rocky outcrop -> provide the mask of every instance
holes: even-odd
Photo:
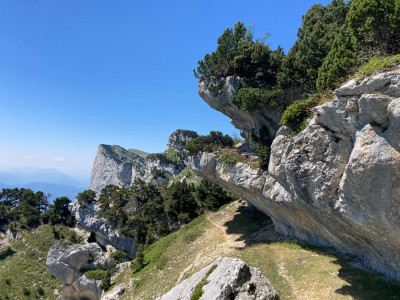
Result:
[[[98,149],[92,170],[90,189],[96,192],[97,196],[105,186],[111,184],[123,187],[129,186],[132,182],[132,169],[141,168],[144,164],[144,159],[140,156],[133,153],[119,146],[113,145],[115,146],[100,144]]]
[[[198,86],[198,93],[208,105],[214,109],[221,112],[231,118],[231,122],[236,128],[240,130],[240,134],[249,141],[253,129],[256,133],[264,125],[268,128],[270,135],[274,136],[276,131],[279,129],[279,123],[285,107],[283,105],[273,109],[269,108],[260,108],[249,111],[242,110],[232,102],[233,97],[236,93],[240,82],[240,78],[236,76],[228,76],[230,77],[218,79],[207,78],[199,81]],[[216,92],[209,89],[210,86],[220,86],[220,89]]]
[[[105,258],[100,247],[95,243],[88,244],[79,246],[75,245],[70,246],[66,240],[61,241],[50,249],[47,256],[46,265],[50,273],[63,283],[62,299],[83,299],[96,300],[100,299],[102,292],[100,287],[101,281],[87,278],[87,277],[79,271],[83,269],[90,270],[101,268],[105,270],[114,268],[116,265],[113,259]]]
[[[315,116],[309,120],[307,128],[297,135],[293,135],[287,127],[280,128],[271,147],[271,154],[268,172],[264,172],[241,163],[233,164],[226,164],[215,154],[201,154],[193,158],[191,164],[192,169],[199,175],[223,186],[245,199],[273,218],[276,230],[281,233],[297,237],[315,244],[331,246],[343,252],[354,254],[363,261],[365,265],[400,281],[400,98],[400,70],[395,70],[368,78],[359,83],[353,80],[335,91],[337,98],[330,102],[314,108]]]
[[[133,238],[127,237],[120,233],[114,228],[112,228],[105,218],[99,218],[99,209],[96,205],[92,204],[87,204],[85,208],[81,208],[77,202],[69,204],[69,209],[72,215],[74,216],[78,226],[79,227],[89,232],[95,232],[95,237],[97,242],[104,247],[110,245],[118,249],[123,250],[132,256],[134,256],[137,250],[135,246]]]
[[[244,300],[257,299],[262,300],[271,299],[276,300],[280,299],[279,295],[272,286],[270,282],[263,276],[260,270],[249,266],[239,259],[233,258],[218,258],[217,260],[193,275],[179,284],[158,300],[174,300],[178,299],[185,300],[190,300],[197,285],[204,279],[206,279],[205,285],[202,286],[203,293],[200,299],[209,300],[218,300],[239,299]],[[215,265],[215,269],[211,270]]]
[[[146,182],[152,182],[159,185],[169,177],[177,177],[186,166],[185,160],[186,154],[184,150],[186,143],[197,137],[197,133],[193,131],[179,129],[172,133],[168,140],[168,150],[164,153],[149,154],[145,158],[134,153],[119,146],[113,146],[101,144],[98,149],[92,170],[91,183],[89,189],[95,191],[97,196],[105,186],[111,184],[123,187],[129,187],[136,179],[140,179]]]
[[[198,137],[198,133],[194,131],[186,130],[179,129],[172,133],[168,139],[167,145],[168,149],[174,149],[178,151],[184,151],[186,143],[187,143]]]

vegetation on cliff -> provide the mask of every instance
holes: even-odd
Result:
[[[357,72],[358,68],[371,59],[376,60],[399,53],[400,49],[400,2],[396,0],[356,0],[350,1],[334,0],[326,6],[318,4],[312,6],[302,18],[302,24],[298,31],[298,38],[286,56],[280,47],[272,51],[264,40],[254,40],[251,27],[247,28],[240,22],[235,25],[234,29],[228,29],[219,37],[216,51],[210,54],[206,54],[203,60],[199,61],[195,74],[200,80],[224,78],[228,76],[238,76],[242,79],[232,102],[242,109],[250,111],[261,107],[274,107],[281,104],[288,106],[294,101],[302,101],[289,108],[280,124],[288,124],[297,130],[304,119],[299,119],[300,115],[305,117],[310,115],[306,112],[312,103],[318,103],[307,99],[313,94],[336,88],[348,76]],[[217,92],[220,85],[208,87]]]

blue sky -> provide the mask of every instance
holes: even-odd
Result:
[[[192,71],[205,54],[215,50],[218,38],[226,28],[231,27],[239,20],[247,25],[251,22],[255,27],[255,35],[261,37],[267,32],[271,35],[267,41],[273,50],[280,44],[287,53],[296,39],[297,30],[301,23],[301,16],[315,3],[326,5],[329,1],[298,0],[276,1],[239,1],[235,0],[166,1],[38,0],[1,0],[0,8],[0,167],[20,167],[31,166],[60,169],[70,174],[89,174],[99,143],[116,144],[126,148],[136,148],[150,152],[161,152],[165,150],[168,136],[176,129],[190,129],[206,135],[210,130],[219,130],[227,134],[237,132],[226,117],[210,108],[197,94],[197,81]]]

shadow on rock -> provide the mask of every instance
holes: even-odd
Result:
[[[338,277],[347,283],[335,291],[337,294],[350,296],[356,299],[400,299],[400,283],[388,279],[384,276],[378,273],[363,268],[362,263],[353,256],[337,252],[332,248],[309,244],[294,238],[281,235],[275,231],[271,218],[253,207],[240,206],[237,213],[232,220],[225,223],[227,234],[235,234],[241,236],[235,241],[243,241],[245,246],[237,249],[242,250],[249,246],[279,244],[287,248],[292,249],[311,251],[319,255],[334,258],[333,263],[339,265]]]

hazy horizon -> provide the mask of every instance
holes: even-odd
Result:
[[[96,153],[99,144],[119,145],[125,148],[135,148],[151,153],[164,152],[168,137],[175,129],[189,129],[205,135],[212,130],[218,130],[226,134],[238,133],[227,117],[209,107],[197,94],[197,81],[192,72],[204,55],[215,50],[218,37],[228,28],[232,28],[236,22],[241,21],[246,25],[255,24],[255,37],[263,37],[267,31],[270,35],[267,41],[274,50],[280,44],[286,53],[295,41],[302,15],[315,3],[326,5],[329,1],[289,1],[291,5],[283,5],[275,1],[249,1],[244,4],[238,1],[214,1],[206,0],[194,3],[182,1],[152,3],[122,0],[114,3],[99,1],[52,1],[48,0],[28,1],[5,0],[0,2],[0,37],[3,42],[0,52],[2,59],[0,67],[0,102],[3,114],[0,120],[0,166],[54,168],[65,173],[89,176]]]

